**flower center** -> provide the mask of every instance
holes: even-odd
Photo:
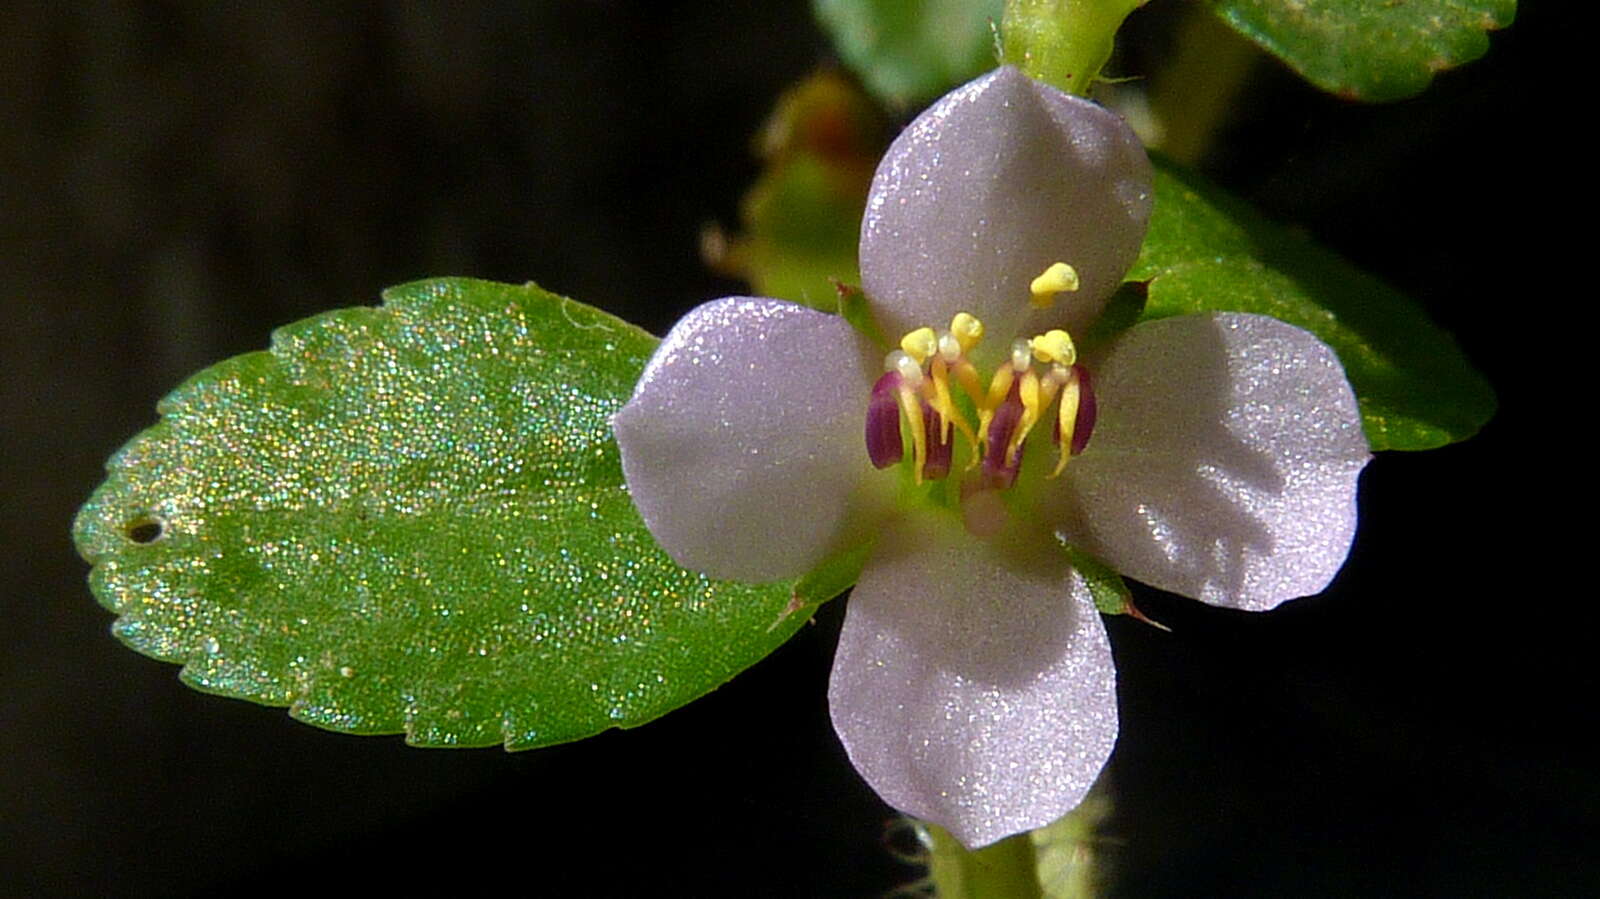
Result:
[[[1054,330],[1013,342],[1009,357],[993,373],[985,390],[980,374],[968,357],[985,334],[981,321],[964,311],[953,318],[948,329],[917,328],[902,337],[899,348],[886,356],[883,375],[874,383],[868,405],[865,440],[871,462],[882,470],[905,460],[903,430],[911,435],[911,466],[916,483],[948,477],[955,455],[955,434],[961,435],[967,449],[966,471],[981,466],[978,488],[1007,489],[1017,480],[1028,435],[1056,404],[1052,437],[1060,453],[1050,478],[1058,477],[1071,457],[1084,451],[1094,426],[1096,406],[1088,372],[1077,360],[1076,346],[1065,330]],[[1032,282],[1034,304],[1047,306],[1057,291],[1077,289],[1077,273],[1063,263],[1056,263]],[[960,404],[952,380],[967,402]]]

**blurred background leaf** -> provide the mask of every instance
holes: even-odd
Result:
[[[888,136],[884,117],[855,84],[833,69],[821,69],[784,93],[756,138],[756,148],[765,168],[741,201],[741,234],[730,236],[715,224],[702,231],[702,251],[709,265],[718,272],[748,281],[754,294],[785,299],[828,311],[838,308],[838,286],[858,284],[857,246],[867,190]]]
[[[812,0],[815,14],[840,56],[861,79],[870,92],[893,109],[904,110],[930,101],[952,87],[996,66],[997,56],[991,25],[999,22],[1004,0]]]

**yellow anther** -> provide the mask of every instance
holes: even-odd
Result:
[[[984,327],[979,319],[966,312],[960,312],[953,317],[949,329],[960,345],[963,354],[970,353],[972,349],[981,339],[984,335]]]
[[[900,340],[900,348],[919,364],[924,364],[938,351],[938,338],[931,327],[923,327],[908,333]]]
[[[1029,342],[1035,358],[1042,362],[1047,362],[1067,366],[1073,365],[1077,359],[1075,345],[1066,331],[1055,329],[1035,337]]]
[[[1075,291],[1079,289],[1079,278],[1075,268],[1063,262],[1055,262],[1030,283],[1031,303],[1035,308],[1047,308],[1052,304],[1057,293]]]
[[[947,365],[953,365],[962,355],[963,351],[959,341],[950,331],[943,331],[938,335],[938,356],[944,360]]]
[[[975,317],[963,311],[952,318],[948,331],[924,327],[905,333],[898,348],[885,357],[884,370],[900,374],[897,394],[903,425],[911,430],[913,477],[920,486],[927,478],[930,453],[936,449],[944,450],[958,431],[972,452],[967,467],[975,467],[994,448],[1013,470],[1028,435],[1061,393],[1061,426],[1065,448],[1051,478],[1061,471],[1070,452],[1072,429],[1081,400],[1079,384],[1072,368],[1078,355],[1069,333],[1058,329],[1011,342],[1010,358],[996,367],[985,391],[978,370],[967,356],[984,335],[984,325]],[[1003,447],[989,447],[989,430],[1000,410],[1007,404],[1014,389],[1021,409]],[[1035,293],[1077,288],[1076,272],[1060,262],[1034,281]],[[977,426],[974,430],[963,406],[955,404],[953,378],[977,411]],[[929,434],[930,414],[938,415],[939,427]]]
[[[1070,458],[1077,414],[1081,399],[1080,379],[1072,372],[1061,392],[1058,418],[1060,437],[1059,458],[1053,470],[1047,477],[1053,479],[1061,474]]]

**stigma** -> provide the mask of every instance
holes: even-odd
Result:
[[[1049,429],[1059,454],[1048,478],[1059,476],[1071,457],[1083,452],[1094,426],[1096,407],[1088,372],[1077,360],[1077,349],[1068,332],[1056,330],[1012,342],[1011,351],[986,381],[969,357],[984,336],[983,324],[965,311],[956,315],[944,330],[924,327],[908,332],[885,358],[883,375],[873,384],[866,415],[866,445],[872,465],[882,470],[906,461],[906,445],[909,439],[911,473],[916,484],[949,477],[960,457],[962,472],[977,471],[965,483],[978,489],[1008,489],[1017,481],[1029,436],[1047,418],[1053,419]],[[1035,284],[1051,275],[1054,265]]]
[[[1078,274],[1073,267],[1063,262],[1055,262],[1030,282],[1031,304],[1034,308],[1044,309],[1051,306],[1057,294],[1061,292],[1074,292],[1079,289],[1080,283]]]

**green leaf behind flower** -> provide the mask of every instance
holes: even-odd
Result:
[[[745,236],[731,243],[729,252],[719,261],[721,270],[747,278],[758,295],[785,299],[827,311],[837,308],[836,285],[859,282],[856,254],[858,223],[864,208],[865,183],[870,180],[870,170],[858,190],[853,181],[840,186],[841,178],[849,176],[825,160],[814,156],[804,156],[769,166],[744,200]]]
[[[112,630],[127,646],[182,666],[182,680],[201,690],[289,708],[295,718],[330,729],[358,733],[404,733],[414,745],[534,747],[646,722],[709,691],[781,644],[805,619],[783,614],[789,603],[827,600],[793,593],[793,584],[753,586],[713,581],[675,566],[650,539],[624,488],[609,418],[628,396],[657,339],[617,318],[534,287],[442,278],[389,289],[383,306],[334,311],[279,329],[270,351],[236,357],[197,374],[161,402],[162,422],[136,437],[110,460],[108,479],[79,513],[74,533],[99,601],[120,615]]]
[[[859,228],[872,175],[887,139],[885,123],[873,103],[859,88],[836,70],[824,69],[808,77],[783,94],[757,138],[757,148],[765,163],[762,174],[741,202],[742,233],[730,236],[714,226],[706,231],[702,245],[709,264],[722,273],[750,281],[754,292],[834,312],[839,304],[839,286],[858,283],[857,249]]]
[[[1488,50],[1487,32],[1508,26],[1516,13],[1516,0],[1210,0],[1213,10],[1224,21],[1321,88],[1354,99],[1377,101],[1395,100],[1422,93],[1436,73],[1476,59]]]
[[[929,100],[997,65],[992,24],[1000,20],[1004,0],[813,0],[814,12],[842,59],[857,73],[868,90],[892,107],[905,109]]]
[[[1147,283],[1146,319],[1216,310],[1267,314],[1312,332],[1336,350],[1360,402],[1366,435],[1373,450],[1434,448],[1471,437],[1494,413],[1494,392],[1468,362],[1457,345],[1408,298],[1325,249],[1270,222],[1248,206],[1192,174],[1157,161],[1155,206],[1142,254],[1125,280]]]

